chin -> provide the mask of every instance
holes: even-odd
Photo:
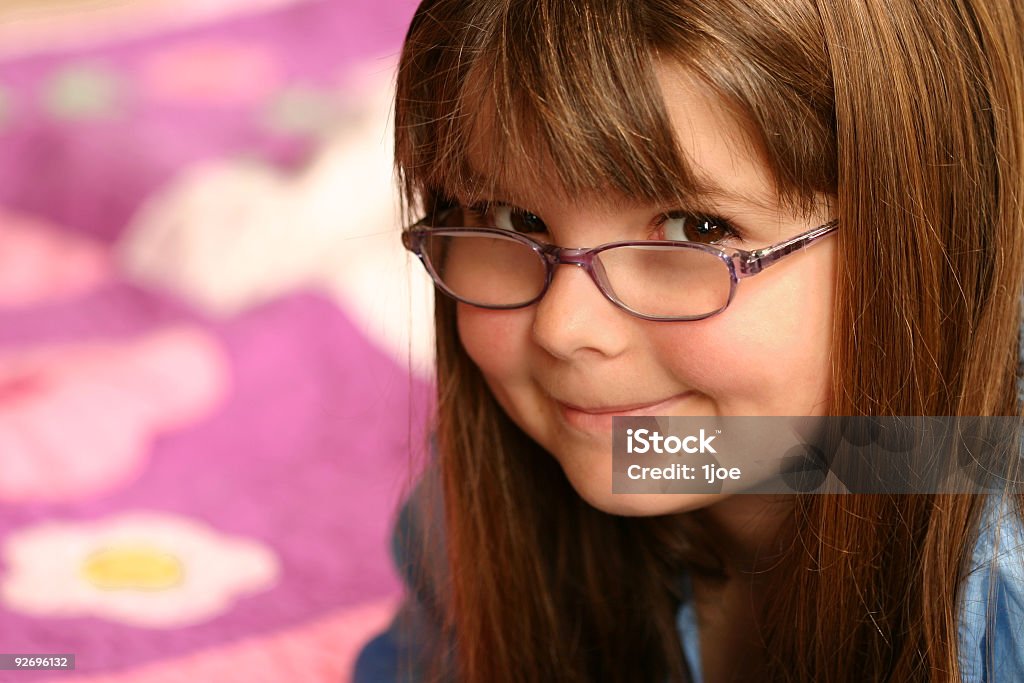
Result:
[[[654,516],[681,513],[706,507],[726,497],[719,494],[642,493],[625,493],[617,494],[612,492],[611,464],[609,460],[595,470],[591,461],[590,466],[579,471],[561,464],[571,485],[580,497],[591,506],[605,513],[622,516]]]
[[[693,511],[713,504],[720,497],[715,495],[695,494],[615,494],[607,491],[595,496],[588,496],[580,492],[581,497],[594,507],[609,514],[631,517],[660,516]]]
[[[675,513],[681,511],[665,499],[674,497],[660,494],[619,494],[605,493],[598,501],[584,496],[585,500],[594,507],[608,514],[631,517],[655,516]]]

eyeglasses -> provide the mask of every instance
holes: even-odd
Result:
[[[403,245],[417,255],[440,290],[460,302],[487,309],[515,309],[532,305],[542,298],[552,282],[557,265],[563,264],[583,267],[605,297],[615,305],[638,318],[656,321],[690,321],[708,318],[724,311],[735,295],[738,283],[834,232],[839,227],[837,219],[782,242],[752,251],[692,242],[650,240],[614,242],[587,249],[567,248],[539,242],[522,234],[495,228],[443,226],[457,213],[457,206],[420,221],[402,233]]]

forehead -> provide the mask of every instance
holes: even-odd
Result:
[[[500,50],[478,54],[458,86],[456,98],[440,108],[449,110],[436,123],[437,135],[426,137],[428,156],[416,172],[423,171],[430,175],[426,185],[454,197],[503,194],[508,196],[553,195],[564,198],[616,196],[650,200],[683,194],[696,185],[689,166],[681,160],[648,58],[586,59],[582,65],[554,62],[524,72]]]
[[[775,176],[766,158],[765,152],[752,128],[714,89],[685,69],[659,61],[655,66],[656,77],[681,155],[690,166],[696,180],[694,192],[699,199],[717,202],[741,203],[772,210],[780,208],[781,201]]]
[[[544,140],[552,131],[543,129],[543,123],[528,119],[527,136],[520,128],[518,141],[510,142],[510,132],[495,97],[482,96],[464,151],[465,169],[460,182],[451,194],[461,200],[498,199],[528,208],[555,203],[608,209],[646,206],[652,203],[672,205],[745,204],[767,210],[778,209],[779,203],[774,177],[757,144],[757,139],[715,91],[680,65],[659,61],[654,68],[654,82],[660,91],[669,130],[649,167],[639,169],[651,181],[644,187],[628,188],[613,170],[595,178],[581,159],[565,159]],[[625,165],[636,164],[639,156],[626,150],[588,150],[583,145],[575,153],[610,153]],[[628,131],[629,122],[621,122],[624,137],[642,135],[638,130]],[[565,177],[579,165],[582,177]]]

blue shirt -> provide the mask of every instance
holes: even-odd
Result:
[[[1024,528],[1009,499],[1000,503],[1001,496],[991,495],[982,520],[980,533],[972,555],[971,570],[965,580],[958,632],[960,653],[961,679],[964,683],[996,683],[1024,681]],[[677,614],[677,625],[684,653],[695,683],[702,683],[698,627],[693,601],[684,601]],[[991,657],[986,656],[987,647],[992,647]],[[687,594],[691,590],[687,579]]]
[[[965,580],[962,612],[959,626],[960,658],[963,682],[1024,681],[1024,526],[1011,501],[992,495],[990,499],[972,558],[973,570]]]
[[[958,631],[961,670],[963,683],[999,683],[1024,680],[1024,526],[1011,501],[996,495],[989,495],[971,562],[972,569],[965,578]],[[354,683],[377,683],[419,680],[416,672],[402,677],[398,664],[429,648],[428,640],[437,633],[434,602],[435,596],[420,593],[407,598],[389,628],[366,645],[356,663]],[[401,510],[393,539],[392,551],[408,585],[415,585],[413,579],[422,569],[416,559],[406,557],[409,537],[419,537],[415,507],[410,500]],[[677,625],[684,655],[696,683],[702,683],[698,626],[692,600],[684,600],[677,614]],[[443,556],[443,539],[434,539],[431,545],[436,550],[427,561]]]

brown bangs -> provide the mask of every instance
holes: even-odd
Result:
[[[409,33],[399,74],[396,107],[396,161],[408,205],[428,209],[440,201],[487,197],[511,200],[552,193],[568,201],[609,197],[641,201],[690,203],[707,195],[700,176],[682,153],[667,114],[655,70],[656,59],[666,58],[682,65],[724,97],[774,177],[781,200],[811,206],[814,194],[833,188],[832,170],[822,171],[822,146],[807,141],[830,139],[800,98],[775,97],[773,101],[796,106],[773,107],[764,94],[784,90],[767,74],[736,73],[731,60],[721,58],[734,50],[714,26],[701,25],[699,9],[693,26],[679,26],[678,7],[662,16],[657,3],[584,0],[577,2],[507,0],[489,3],[443,0],[422,4]],[[798,140],[777,141],[782,126]],[[787,121],[801,121],[802,128],[795,132]]]

